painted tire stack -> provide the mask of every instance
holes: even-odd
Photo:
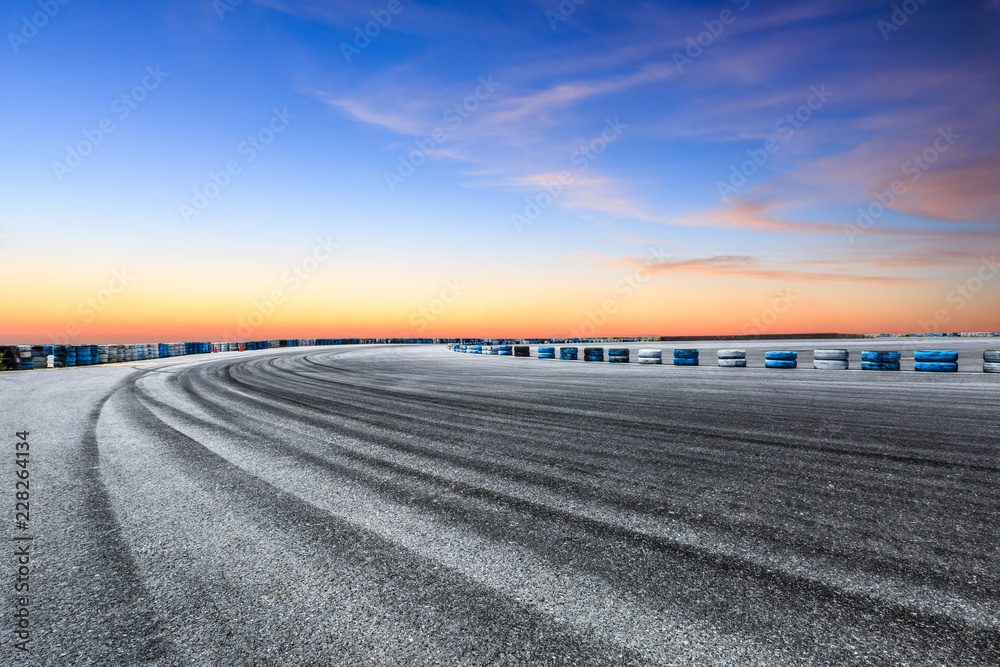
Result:
[[[630,352],[628,348],[609,348],[608,353],[608,363],[629,363],[629,356]]]
[[[99,345],[98,347],[97,364],[105,364],[109,363],[109,345]]]
[[[555,347],[539,347],[537,357],[539,359],[555,359]]]
[[[77,346],[76,363],[77,366],[86,366],[93,365],[96,361],[95,356],[97,355],[92,354],[91,346]]]
[[[500,345],[498,348],[498,356],[513,356],[513,345]]]
[[[718,361],[718,366],[723,367],[746,367],[746,351],[742,349],[726,349],[718,351],[717,355]]]
[[[814,350],[814,358],[813,365],[814,369],[827,370],[845,370],[849,369],[849,351],[845,349],[823,349],[819,350]]]
[[[958,372],[958,352],[953,350],[918,350],[914,352],[915,365],[914,370],[924,372]]]
[[[32,354],[33,369],[42,369],[47,368],[47,357],[52,354],[52,346],[34,346],[31,348]]]
[[[983,371],[989,373],[1000,373],[1000,350],[986,350],[983,355],[984,362],[983,367]]]
[[[674,352],[673,364],[677,366],[699,366],[699,350],[695,349],[675,349]]]
[[[657,365],[662,364],[662,350],[651,348],[638,349],[638,363],[643,364],[652,364]]]
[[[604,362],[604,347],[586,347],[584,350],[584,360],[590,362]]]
[[[21,370],[33,370],[34,366],[31,346],[18,346],[18,357],[19,361],[18,364]]]
[[[54,353],[54,367],[76,367],[76,349],[72,346],[54,346],[53,355]]]
[[[493,356],[497,356],[498,352],[495,346],[490,345],[488,346],[484,346],[483,349],[482,354],[487,355]]]
[[[900,371],[900,366],[901,352],[895,351],[882,351],[864,350],[862,353],[862,370],[881,371]]]
[[[530,357],[530,347],[525,345],[526,346],[513,346],[513,356],[518,357]]]
[[[579,351],[577,347],[560,347],[560,360],[578,360]]]
[[[793,351],[768,351],[765,355],[765,368],[792,369],[797,368],[797,352]]]

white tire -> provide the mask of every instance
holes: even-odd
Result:
[[[814,359],[822,361],[847,361],[849,358],[849,351],[844,349],[822,349],[814,351]]]
[[[849,369],[849,362],[846,360],[833,360],[815,359],[813,363],[814,369],[827,370],[845,370]]]
[[[988,350],[983,353],[984,362],[989,362],[993,363],[1000,362],[1000,350]]]
[[[662,350],[658,349],[645,348],[638,351],[638,357],[641,358],[662,359]]]
[[[662,358],[646,357],[639,357],[637,360],[638,363],[643,364],[662,364]]]
[[[717,355],[719,360],[737,360],[746,358],[746,351],[741,349],[727,349],[723,350],[719,350]]]
[[[720,358],[718,361],[718,365],[721,367],[746,367],[746,359],[742,358]]]
[[[983,371],[989,373],[1000,373],[1000,362],[985,362],[983,365]]]

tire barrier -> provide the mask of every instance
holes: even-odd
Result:
[[[791,351],[769,351],[765,353],[765,368],[788,369],[793,369],[797,368],[797,352]]]
[[[560,347],[560,360],[578,360],[578,355],[579,351],[577,347]]]
[[[958,352],[953,350],[918,350],[914,352],[914,362],[933,362],[954,363],[958,361]]]
[[[943,362],[921,361],[915,362],[914,370],[922,372],[958,372],[958,364],[955,362]]]
[[[746,351],[742,349],[725,349],[717,351],[718,366],[723,367],[746,367]]]
[[[608,362],[613,363],[629,363],[630,350],[627,348],[609,348],[608,353]]]
[[[513,356],[518,357],[530,357],[530,346],[513,346]]]
[[[17,346],[0,346],[0,365],[7,370],[20,370],[21,368],[20,364],[19,349]]]
[[[984,362],[996,363],[1000,363],[1000,350],[988,350],[983,352],[983,356]]]
[[[31,346],[18,346],[18,364],[21,370],[33,370],[34,366]]]
[[[675,349],[673,352],[673,364],[676,366],[699,366],[699,350],[695,349]]]
[[[513,345],[500,345],[498,348],[498,355],[503,356],[513,356]]]
[[[72,346],[54,346],[53,355],[54,353],[54,366],[57,368],[72,367],[76,367],[76,349]]]
[[[813,351],[813,368],[821,370],[849,370],[849,351],[845,349],[822,349]]]
[[[658,365],[662,364],[662,352],[660,349],[648,348],[639,349],[637,354],[638,358],[637,361],[641,364],[649,364]]]
[[[673,365],[678,366],[698,366],[700,352],[696,349],[675,349],[673,352]]]
[[[813,368],[819,370],[849,370],[849,361],[843,360],[830,360],[814,359],[813,364]]]
[[[555,359],[555,347],[539,347],[538,349],[537,358],[542,359]]]
[[[48,357],[52,355],[53,346],[32,346],[32,360],[34,369],[43,369],[48,367]]]
[[[879,371],[900,371],[900,366],[901,352],[897,351],[884,351],[862,350],[862,370]]]
[[[495,346],[484,346],[482,350],[482,354],[487,355],[493,356],[497,356],[498,352]]]
[[[886,361],[882,362],[878,361],[862,361],[862,370],[879,371],[900,371],[900,361]]]
[[[897,351],[880,351],[864,350],[862,353],[862,361],[877,362],[899,362],[901,359],[901,352]]]
[[[584,360],[591,362],[604,362],[604,347],[586,347],[584,350]]]

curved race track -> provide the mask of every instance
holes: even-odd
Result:
[[[461,355],[430,346],[287,349],[275,352],[219,355],[204,361],[44,371],[3,380],[1,397],[17,406],[2,426],[32,430],[37,546],[32,628],[38,644],[24,664],[288,665],[413,664],[967,665],[1000,663],[1000,467],[998,377],[972,373],[949,375],[626,366]],[[6,627],[3,653],[13,654]]]

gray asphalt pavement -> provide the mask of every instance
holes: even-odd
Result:
[[[987,340],[893,341],[627,344],[665,349],[664,367],[462,355],[439,346],[302,348],[0,375],[0,423],[7,440],[2,486],[13,544],[14,431],[28,430],[31,449],[31,654],[14,649],[15,563],[11,556],[0,563],[5,606],[0,634],[0,663],[21,665],[1000,665],[1000,375],[811,371],[811,349],[849,347],[856,367],[863,349],[960,349],[965,371],[978,371]],[[765,349],[799,349],[801,369],[786,371],[761,368]],[[716,348],[748,348],[751,369],[715,368]],[[704,367],[672,367],[667,357],[673,347],[702,347]]]

